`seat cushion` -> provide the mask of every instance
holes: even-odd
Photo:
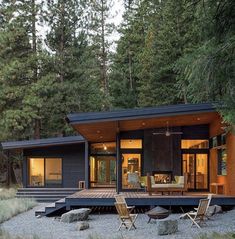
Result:
[[[177,183],[181,185],[184,184],[184,176],[179,176],[178,181]]]
[[[185,186],[181,184],[155,184],[151,186],[153,187],[151,188],[160,188],[158,189],[163,188],[167,188],[165,189],[170,188],[182,188]]]

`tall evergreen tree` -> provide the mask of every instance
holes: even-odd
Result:
[[[109,78],[108,74],[110,61],[110,43],[109,39],[114,29],[114,24],[110,23],[111,13],[111,9],[113,4],[112,0],[97,0],[95,1],[90,1],[90,18],[89,31],[90,35],[91,43],[93,47],[93,53],[96,57],[98,64],[96,68],[100,72],[98,78],[100,82],[104,98],[103,99],[103,109],[108,109],[111,107],[110,102],[109,82]]]
[[[33,90],[38,83],[39,80],[40,66],[39,58],[41,58],[39,54],[40,44],[40,40],[37,34],[36,26],[39,21],[39,13],[41,6],[41,2],[36,2],[33,0],[22,0],[14,2],[3,0],[1,4],[1,10],[2,16],[0,38],[0,63],[1,67],[0,74],[1,116],[2,114],[0,125],[2,130],[7,138],[20,138],[31,137],[40,138],[40,110],[42,106],[41,100]]]

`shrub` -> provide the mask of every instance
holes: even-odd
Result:
[[[14,188],[7,189],[3,188],[0,188],[0,200],[4,200],[12,198],[14,198],[16,194],[16,189]]]
[[[0,239],[40,239],[36,236],[32,236],[28,237],[24,236],[23,237],[19,236],[13,236],[8,233],[4,231],[0,230]]]
[[[36,202],[34,200],[30,199],[24,199],[12,198],[14,199],[2,200],[0,202],[0,223],[4,222],[4,221],[8,220],[14,216],[18,214],[26,211],[32,208],[36,205]]]
[[[218,233],[215,233],[211,234],[202,234],[194,238],[197,239],[233,239],[235,238],[235,234],[233,233],[220,234]]]

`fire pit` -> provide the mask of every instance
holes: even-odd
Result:
[[[159,219],[163,219],[168,217],[170,213],[169,210],[165,209],[161,207],[158,206],[154,208],[147,212],[146,211],[146,216],[147,214],[149,218],[148,223],[152,220],[150,219],[155,219],[155,220]]]

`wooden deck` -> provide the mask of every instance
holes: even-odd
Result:
[[[200,199],[207,197],[208,193],[202,192],[193,193],[188,192],[183,195],[178,194],[170,195],[162,195],[158,194],[150,196],[145,192],[122,192],[126,199],[128,204],[138,206],[153,206],[157,205],[168,206],[197,206]],[[115,201],[114,196],[116,193],[115,189],[91,189],[87,190],[83,190],[75,193],[67,197],[66,200],[67,204],[71,206],[113,206]],[[235,206],[235,196],[213,195],[212,204],[222,205]]]

